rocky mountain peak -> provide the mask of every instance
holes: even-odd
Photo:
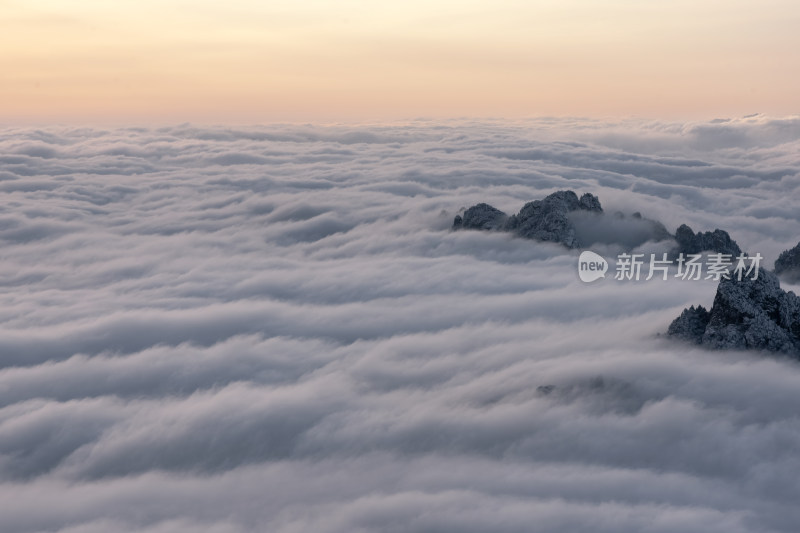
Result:
[[[739,280],[735,277],[720,280],[710,312],[700,306],[687,308],[669,326],[668,335],[687,340],[712,349],[756,349],[800,355],[800,298],[792,292],[782,291],[777,276],[760,267],[756,280],[748,275]]]

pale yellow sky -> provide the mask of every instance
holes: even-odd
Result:
[[[349,0],[296,0],[292,2],[244,0],[0,0],[0,123],[95,122],[175,122],[372,121],[423,117],[520,117],[544,115],[682,117],[732,116],[757,112],[782,115],[800,112],[800,3],[795,0],[527,0],[407,0],[400,2]]]

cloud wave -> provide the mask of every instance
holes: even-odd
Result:
[[[743,248],[772,260],[800,239],[800,219],[794,200],[800,196],[800,118],[751,117],[692,124],[545,119],[516,122],[421,122],[389,127],[223,127],[3,129],[0,133],[0,235],[5,256],[0,268],[0,509],[4,531],[79,533],[106,531],[301,532],[404,531],[791,532],[799,521],[800,367],[793,361],[747,353],[701,351],[657,337],[683,307],[713,299],[713,281],[581,284],[575,269],[577,252],[499,234],[448,230],[460,207],[487,202],[509,212],[560,188],[598,194],[606,211],[639,212],[674,231],[682,222],[697,230],[727,229]]]

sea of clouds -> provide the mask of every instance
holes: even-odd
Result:
[[[499,233],[449,230],[458,209],[485,201],[509,213],[560,188],[597,194],[606,211],[639,212],[674,231],[682,222],[697,230],[727,229],[744,249],[765,256],[765,267],[800,239],[800,118],[753,117],[697,123],[541,119],[518,122],[418,121],[399,125],[121,128],[7,128],[0,130],[0,531],[11,533],[206,532],[343,533],[370,532],[795,532],[800,513],[800,362],[753,353],[703,351],[659,337],[684,306],[713,302],[714,281],[579,281],[576,252]]]

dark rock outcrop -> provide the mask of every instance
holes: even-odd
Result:
[[[639,211],[627,216],[619,212],[612,215],[605,214],[597,197],[588,193],[581,196],[570,190],[563,190],[550,194],[543,199],[527,202],[517,214],[509,215],[485,202],[473,206],[454,218],[452,228],[510,232],[520,237],[541,241],[559,243],[569,248],[577,248],[594,244],[618,244],[628,249],[632,249],[648,241],[661,241],[674,238],[678,244],[672,253],[674,259],[680,254],[695,254],[706,251],[729,254],[735,258],[741,254],[741,249],[728,233],[719,229],[709,232],[696,233],[687,225],[681,225],[674,236],[659,222],[643,217]]]
[[[561,243],[570,248],[575,248],[580,245],[575,235],[575,226],[568,216],[571,212],[580,210],[598,213],[602,213],[602,208],[597,197],[587,193],[580,198],[572,191],[558,191],[541,200],[530,202],[524,205],[518,214],[510,217],[506,224],[506,229],[522,237],[536,240]]]
[[[725,254],[730,254],[735,258],[741,254],[741,249],[725,230],[716,229],[712,232],[699,232],[695,234],[693,230],[687,225],[683,224],[677,229],[675,237],[678,245],[675,255],[680,253],[687,254],[697,254],[704,251],[710,251]]]
[[[783,251],[775,262],[774,272],[781,277],[792,282],[800,281],[800,242],[798,245],[791,249]]]
[[[669,326],[667,334],[670,336],[681,338],[696,344],[701,344],[707,326],[710,319],[710,314],[703,306],[691,307],[683,310],[680,316],[673,321]]]
[[[707,312],[702,307],[686,309],[669,327],[668,335],[690,341],[712,349],[757,349],[790,354],[800,357],[800,298],[793,293],[782,290],[776,276],[760,267],[757,279],[753,280],[751,276],[746,276],[741,280],[734,278],[720,281],[711,311]]]
[[[521,237],[543,241],[560,243],[570,248],[577,248],[579,244],[575,236],[575,227],[569,216],[570,212],[581,211],[603,213],[598,197],[587,193],[580,198],[572,191],[558,191],[540,200],[533,201],[525,204],[518,214],[510,216],[499,210],[485,203],[478,204],[467,209],[462,216],[456,216],[453,225],[453,229],[472,229],[509,231]]]
[[[467,209],[464,213],[462,217],[457,216],[454,222],[454,228],[459,227],[466,229],[491,230],[497,230],[502,229],[508,218],[508,215],[502,211],[486,203],[481,203]]]

